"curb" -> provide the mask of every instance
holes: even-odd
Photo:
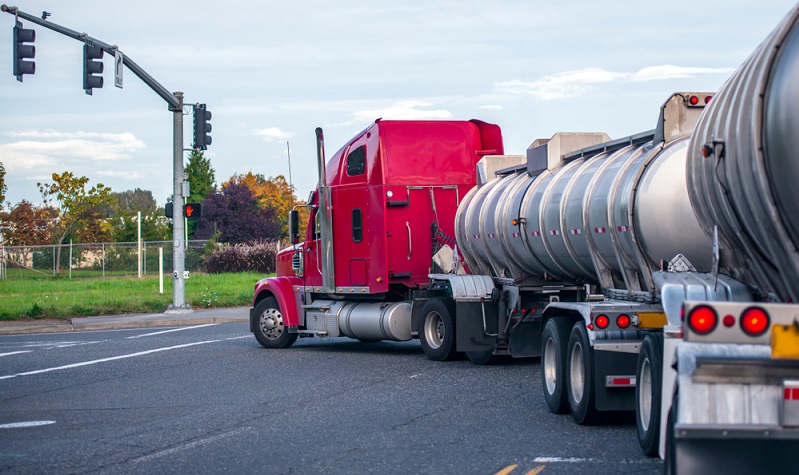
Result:
[[[196,312],[168,314],[145,314],[126,316],[87,317],[74,318],[65,323],[20,324],[4,325],[0,321],[0,335],[11,335],[81,331],[128,329],[156,327],[200,325],[207,324],[234,323],[248,322],[250,317],[246,306],[237,308],[225,308],[213,310],[203,310]],[[210,313],[223,314],[223,316],[207,315]],[[197,315],[201,312],[206,313],[207,316]]]

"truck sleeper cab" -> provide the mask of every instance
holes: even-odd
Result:
[[[462,199],[475,184],[475,163],[484,156],[503,154],[502,136],[498,126],[479,121],[377,121],[351,140],[326,162],[324,155],[324,139],[321,129],[317,129],[320,183],[309,199],[310,215],[302,244],[296,230],[292,231],[292,245],[277,254],[277,276],[259,281],[255,286],[250,328],[262,345],[271,348],[289,347],[298,337],[324,337],[345,336],[365,341],[389,340],[406,341],[419,335],[419,317],[428,299],[440,299],[428,305],[438,309],[439,318],[450,304],[444,290],[428,288],[433,255],[444,246],[454,246],[454,215]],[[429,349],[446,351],[445,358],[454,348],[452,331],[440,317],[436,323],[428,325]]]

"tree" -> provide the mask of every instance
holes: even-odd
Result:
[[[6,171],[2,162],[0,162],[0,210],[4,209],[5,197],[5,193],[7,189],[5,182]]]
[[[223,185],[220,191],[215,192],[202,203],[203,210],[201,218],[197,228],[197,238],[208,239],[217,232],[219,233],[218,241],[233,244],[258,240],[271,240],[278,239],[280,234],[280,225],[275,218],[274,211],[270,208],[261,208],[249,187],[241,183],[231,182]]]
[[[19,254],[22,262],[29,262],[31,249],[23,246],[44,245],[52,242],[52,233],[49,224],[57,218],[57,211],[50,207],[37,207],[24,199],[8,212],[0,212],[0,232],[6,245],[21,247]]]
[[[187,197],[189,202],[201,202],[210,196],[216,190],[215,179],[215,171],[211,166],[210,159],[206,158],[201,150],[192,150],[189,156],[188,162],[184,168],[190,188],[190,195]],[[187,230],[189,236],[194,236],[196,232],[197,223],[193,220],[187,220]]]
[[[159,210],[151,191],[138,188],[112,194],[114,199],[109,208],[109,212],[111,228],[111,238],[118,242],[132,242],[138,240],[138,212],[142,212],[142,239],[146,241],[169,240],[171,230],[166,218],[163,214],[163,210]]]
[[[13,246],[39,245],[52,243],[52,233],[50,227],[50,223],[57,218],[57,211],[50,207],[37,207],[24,199],[8,212],[0,212],[0,227],[6,244]]]
[[[60,175],[52,174],[53,183],[37,183],[45,204],[53,206],[57,212],[57,219],[52,221],[51,226],[53,242],[60,245],[70,236],[84,242],[97,242],[108,237],[108,227],[101,224],[105,216],[103,209],[111,205],[113,201],[113,197],[111,189],[100,183],[87,190],[89,179],[85,177],[75,177],[72,172],[65,172]],[[61,248],[59,246],[57,261],[60,265],[60,254]]]
[[[203,152],[198,150],[194,150],[190,153],[188,162],[184,169],[190,186],[190,192],[189,201],[196,202],[201,202],[212,194],[215,190],[215,171],[211,166],[210,159],[206,158]]]
[[[280,237],[285,239],[288,235],[288,212],[296,205],[306,203],[295,196],[293,186],[289,185],[284,176],[280,175],[273,177],[266,178],[262,175],[249,172],[245,175],[234,175],[228,183],[238,182],[245,185],[253,191],[254,196],[256,196],[261,207],[272,209],[280,225]],[[300,208],[300,222],[307,222],[309,214],[307,208]]]

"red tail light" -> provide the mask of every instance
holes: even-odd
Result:
[[[598,316],[597,316],[594,322],[599,329],[604,329],[608,327],[610,321],[607,315],[602,314]]]
[[[624,314],[622,314],[617,317],[616,322],[616,323],[619,327],[623,329],[629,327],[631,321],[628,315]]]
[[[687,323],[690,329],[697,334],[704,335],[711,333],[715,328],[718,322],[718,317],[714,309],[705,305],[699,305],[691,310],[688,316],[688,321]]]
[[[755,337],[763,334],[768,330],[770,323],[770,319],[767,313],[762,308],[756,307],[750,307],[744,311],[740,319],[740,324],[741,328],[747,335]]]
[[[690,96],[689,101],[691,105],[697,105],[699,102],[699,98],[696,96]]]

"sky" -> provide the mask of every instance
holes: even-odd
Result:
[[[523,154],[532,141],[561,132],[605,132],[615,139],[654,128],[660,105],[675,91],[716,91],[795,4],[785,0],[675,0],[651,2],[619,0],[424,0],[321,1],[177,0],[114,2],[103,0],[0,0],[31,14],[52,13],[48,20],[117,47],[169,91],[183,91],[186,104],[205,103],[212,113],[213,143],[206,151],[220,184],[235,174],[255,173],[270,177],[290,175],[298,197],[304,200],[317,182],[314,128],[323,127],[328,157],[376,119],[480,119],[502,127],[506,154]],[[138,188],[152,191],[160,206],[173,192],[173,117],[166,102],[129,71],[124,71],[124,89],[114,88],[113,57],[105,55],[105,86],[89,97],[82,89],[82,42],[23,20],[24,27],[36,29],[36,73],[19,83],[12,74],[12,15],[0,12],[0,161],[6,167],[7,202],[13,206],[21,200],[42,203],[37,183],[49,181],[52,174],[69,171],[120,191]],[[184,148],[192,146],[192,109],[187,106],[184,117]]]

